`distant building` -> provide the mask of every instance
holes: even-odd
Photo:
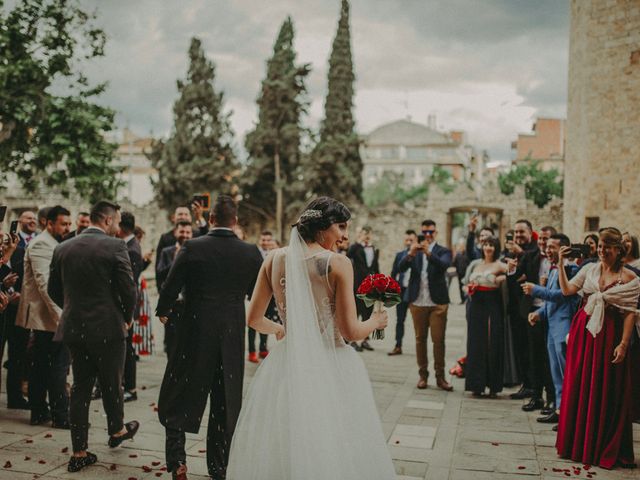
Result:
[[[516,165],[529,161],[539,161],[542,169],[545,171],[555,168],[562,173],[564,171],[565,141],[566,122],[564,119],[538,118],[533,125],[533,133],[527,134],[519,134],[517,140],[512,143],[512,149],[515,153],[515,157],[512,161]]]
[[[402,175],[407,185],[420,185],[431,177],[434,167],[438,166],[448,171],[456,182],[471,180],[482,176],[481,168],[475,168],[475,159],[472,147],[466,144],[465,131],[452,131],[448,133],[438,132],[435,127],[435,117],[430,116],[429,126],[406,120],[399,120],[380,126],[367,135],[362,137],[361,156],[363,163],[363,182],[365,186],[375,183],[387,172],[393,172]]]
[[[123,130],[116,132],[111,141],[118,143],[118,147],[115,153],[115,164],[126,167],[120,179],[126,184],[119,192],[119,196],[128,198],[131,203],[135,205],[142,206],[147,204],[153,200],[154,194],[151,179],[157,177],[157,172],[152,166],[145,154],[151,150],[151,145],[154,139],[151,137],[142,137],[135,135],[129,128],[124,128]]]

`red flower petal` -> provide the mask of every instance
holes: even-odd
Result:
[[[130,453],[129,458],[136,458],[139,456],[136,454],[131,454]]]
[[[527,468],[526,467],[521,465],[517,467],[519,470],[523,470]]]
[[[144,465],[143,467],[142,465],[142,470],[147,473],[152,471],[151,467]]]
[[[162,472],[157,472],[156,471],[155,476],[158,477],[162,476]]]
[[[207,451],[205,449],[201,449],[197,451],[200,453],[204,453]]]
[[[118,468],[117,467],[116,464],[111,464],[109,468],[109,470],[114,471]]]
[[[29,439],[25,440],[25,443],[33,443],[33,440],[32,439]]]
[[[52,436],[52,434],[48,433],[43,437],[47,438],[51,438]]]
[[[46,461],[42,459],[37,462],[40,464],[46,464]]]
[[[61,453],[67,453],[69,449],[67,448],[69,447],[64,447],[61,451]]]
[[[24,461],[29,461],[31,458],[32,457],[26,456],[24,457]]]
[[[4,467],[5,469],[12,468],[12,465],[10,461],[6,461],[6,464],[5,462]]]
[[[153,466],[157,466],[161,464],[161,462],[159,461],[153,461],[152,464]]]

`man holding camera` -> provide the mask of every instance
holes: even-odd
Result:
[[[528,321],[533,326],[540,322],[546,322],[548,327],[547,348],[551,373],[555,389],[556,404],[554,411],[536,420],[541,423],[558,423],[562,391],[562,386],[566,361],[566,338],[569,332],[571,321],[577,309],[580,299],[579,295],[564,296],[559,285],[558,268],[564,268],[569,279],[573,277],[579,268],[573,264],[559,265],[559,252],[561,247],[570,245],[570,239],[565,234],[552,234],[546,242],[546,257],[551,265],[549,276],[544,286],[528,282],[522,284],[523,292],[535,299],[540,299],[545,302],[539,308],[528,315]]]
[[[416,338],[416,354],[419,371],[419,380],[416,388],[423,389],[427,388],[428,370],[427,343],[428,335],[430,329],[433,345],[434,367],[437,385],[441,390],[450,391],[454,389],[445,379],[445,340],[448,306],[450,302],[446,281],[446,272],[452,261],[452,254],[450,250],[437,244],[436,240],[437,234],[436,223],[432,220],[425,220],[422,224],[421,233],[418,237],[418,242],[412,244],[407,255],[400,263],[399,270],[405,273],[410,267],[411,271],[406,297],[413,319]]]

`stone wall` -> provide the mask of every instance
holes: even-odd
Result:
[[[569,235],[580,237],[587,232],[586,217],[598,217],[600,227],[613,225],[636,233],[640,231],[640,0],[571,0],[571,28],[569,68],[567,134],[565,173],[565,204],[564,229]]]

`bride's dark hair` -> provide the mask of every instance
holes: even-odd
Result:
[[[332,224],[337,223],[346,222],[351,218],[351,214],[348,208],[342,203],[330,197],[323,196],[313,200],[306,206],[298,221],[294,226],[297,226],[298,231],[304,240],[309,242],[315,241],[318,233],[328,229]]]

